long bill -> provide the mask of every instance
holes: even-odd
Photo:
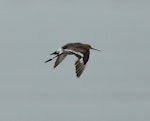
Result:
[[[91,49],[98,51],[102,51],[101,50],[97,49],[91,47]]]

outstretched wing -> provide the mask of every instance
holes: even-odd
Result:
[[[67,55],[66,54],[62,54],[58,56],[55,62],[54,67],[55,68],[62,62]]]
[[[75,55],[80,59],[81,58],[83,58],[84,64],[86,64],[88,62],[90,53],[89,49],[81,48],[83,49],[79,48],[77,49],[75,48],[71,49],[64,49],[64,51],[69,52]]]
[[[64,49],[64,51],[69,52],[75,55],[78,59],[75,63],[76,72],[76,76],[79,78],[83,72],[85,68],[86,64],[87,63],[89,59],[89,55],[90,53],[88,49],[84,49],[80,52],[78,49],[77,51],[69,49]]]
[[[83,59],[84,58],[82,58],[78,59],[75,63],[76,72],[76,76],[79,78],[83,72],[85,68],[86,64],[84,64]]]

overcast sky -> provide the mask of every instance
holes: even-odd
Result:
[[[81,1],[77,0],[61,0],[35,0],[37,1],[0,0],[0,65],[1,63],[0,72],[0,121],[143,121],[150,121],[150,34],[150,1],[142,0],[121,1],[115,0],[92,0],[94,1],[85,0]],[[43,62],[51,57],[49,54],[56,50],[65,44],[70,42],[80,42],[89,44],[95,48],[102,50],[103,52],[91,51],[90,58],[85,70],[79,79],[75,77],[75,69],[74,64],[77,58],[73,56],[68,57],[55,69],[53,69],[54,61],[46,64]]]

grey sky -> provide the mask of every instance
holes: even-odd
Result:
[[[150,58],[149,54],[150,50],[150,2],[145,0],[119,1],[115,0],[101,1],[78,1],[41,0],[35,1],[8,1],[0,0],[0,49],[1,62],[0,74],[0,121],[74,121],[142,121],[140,120],[149,121],[150,119],[150,87],[149,89],[150,81]],[[44,61],[50,58],[49,54],[68,42],[81,42],[90,44],[94,47],[103,51],[101,52],[91,51],[90,59],[85,70],[78,80],[75,75],[74,63],[76,59],[75,56],[67,57],[63,63],[58,66],[54,71],[53,67],[54,61],[44,65]]]

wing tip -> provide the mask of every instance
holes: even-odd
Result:
[[[76,75],[77,78],[79,78],[82,74],[84,70],[86,65],[80,60],[82,59],[78,59],[75,63]]]

